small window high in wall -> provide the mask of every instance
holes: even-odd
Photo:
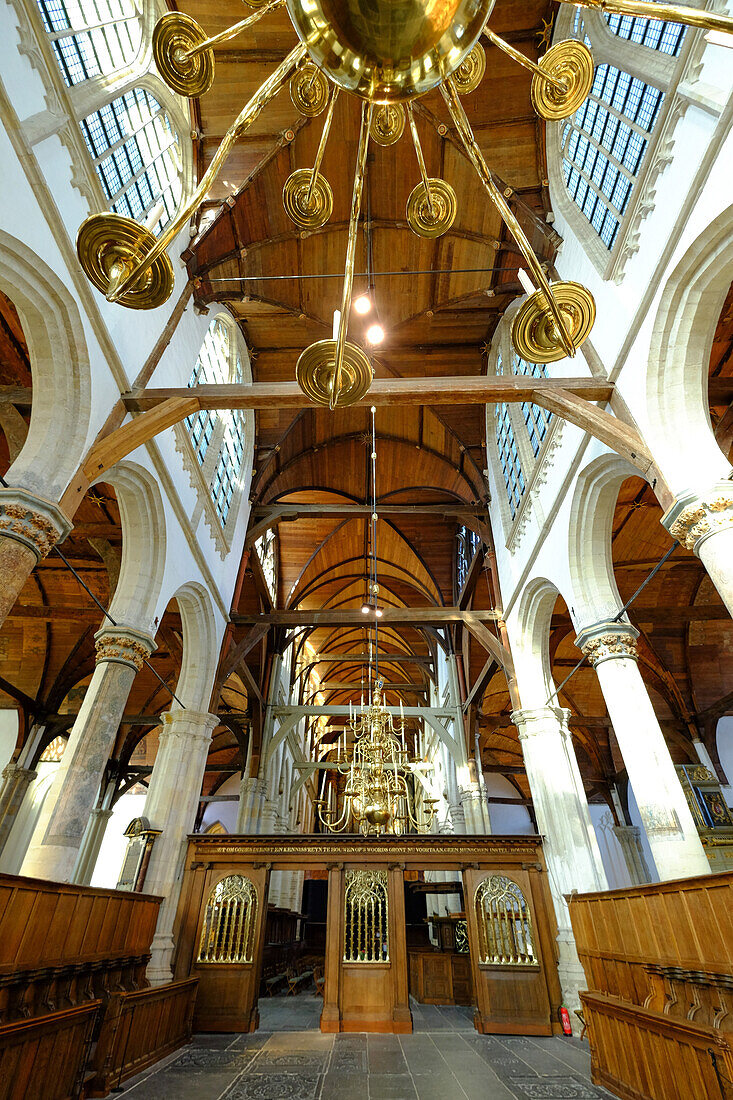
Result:
[[[81,129],[110,206],[114,212],[142,221],[158,204],[162,204],[162,213],[154,228],[157,233],[171,220],[180,201],[182,192],[180,147],[177,133],[168,115],[154,96],[144,88],[135,88],[102,107],[81,121]]]
[[[129,64],[138,54],[141,41],[140,10],[133,0],[37,0],[45,29],[51,42],[62,75],[67,85],[72,86],[94,77],[109,75]]]

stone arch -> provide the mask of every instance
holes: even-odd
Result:
[[[121,625],[128,625],[153,634],[152,623],[162,586],[166,556],[166,525],[164,507],[158,483],[150,472],[134,462],[121,461],[103,475],[103,480],[115,489],[119,506],[123,539],[120,573],[109,611],[113,619]]]
[[[521,705],[526,709],[544,707],[555,688],[550,661],[550,633],[551,621],[556,602],[561,593],[556,585],[546,577],[537,577],[528,583],[521,596],[516,616],[516,628],[510,631],[511,642],[518,682],[521,684]]]
[[[733,264],[733,208],[732,204],[709,224],[687,250],[668,279],[661,297],[652,334],[647,371],[647,392],[650,446],[666,480],[675,496],[689,489],[703,491],[716,481],[728,478],[732,468],[716,442],[711,425],[707,394],[708,368],[715,329],[730,283]]]
[[[0,287],[17,309],[29,350],[33,387],[33,395],[30,425],[24,445],[6,475],[7,482],[53,502],[58,501],[82,458],[91,415],[91,375],[89,357],[78,307],[64,284],[38,255],[17,239],[0,230]]]
[[[568,557],[573,597],[569,605],[576,626],[587,625],[614,617],[623,605],[615,580],[612,557],[612,529],[614,513],[621,483],[631,476],[638,476],[639,470],[616,454],[606,453],[592,460],[583,470],[577,478],[570,511]]]
[[[201,712],[208,710],[216,670],[218,654],[218,641],[215,615],[210,595],[201,583],[195,581],[186,583],[175,592],[174,597],[178,604],[183,626],[183,660],[175,693],[186,707]]]

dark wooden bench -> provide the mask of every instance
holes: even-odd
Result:
[[[263,983],[269,997],[274,996],[279,986],[287,980],[287,974],[284,970],[283,972],[271,974],[263,977]]]
[[[302,985],[309,984],[314,972],[310,969],[306,969],[299,972],[291,968],[287,973],[288,988],[287,995],[296,995]]]

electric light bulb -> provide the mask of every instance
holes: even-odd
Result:
[[[382,609],[380,608],[376,608],[375,610],[375,614],[378,618],[382,617],[383,613]]]
[[[369,604],[365,602],[362,606],[360,611],[364,614],[368,614],[370,610],[370,608]]]
[[[371,300],[366,293],[355,300],[354,304],[354,308],[357,313],[361,315],[365,315],[371,310],[372,306]]]
[[[366,336],[369,343],[375,345],[380,343],[384,340],[385,334],[381,325],[377,324],[372,324],[367,331]]]

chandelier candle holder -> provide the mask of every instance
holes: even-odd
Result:
[[[417,765],[410,761],[406,747],[404,716],[397,727],[382,702],[383,681],[377,679],[371,702],[358,713],[351,713],[347,728],[353,736],[353,752],[348,758],[346,731],[337,744],[336,773],[346,777],[341,810],[332,795],[314,801],[315,808],[322,825],[331,832],[360,831],[363,835],[400,834],[412,830],[419,832],[429,831],[436,812],[436,799],[424,798],[419,813],[407,778]]]
[[[111,301],[137,310],[160,307],[172,293],[175,273],[167,249],[209,192],[232,148],[288,81],[293,104],[308,118],[329,109],[313,169],[298,169],[286,182],[283,194],[284,208],[298,227],[312,229],[325,225],[334,207],[331,189],[319,170],[331,124],[336,93],[340,88],[362,101],[361,128],[353,186],[339,329],[335,339],[317,341],[302,352],[296,364],[296,380],[314,403],[334,408],[360,401],[372,382],[372,365],[365,351],[347,339],[357,234],[369,138],[386,147],[400,140],[408,118],[422,179],[408,199],[407,220],[414,233],[431,238],[449,230],[459,206],[449,182],[428,178],[411,108],[414,100],[439,87],[466,153],[490,199],[518,245],[536,286],[516,316],[511,335],[518,354],[530,362],[552,362],[572,355],[588,336],[596,314],[591,293],[575,281],[550,283],[484,159],[459,98],[478,88],[488,66],[480,35],[533,73],[531,100],[540,118],[555,120],[572,116],[590,92],[594,73],[593,58],[585,44],[572,40],[556,42],[536,64],[487,28],[496,0],[444,0],[439,4],[413,0],[279,0],[247,0],[253,14],[212,37],[192,17],[173,11],[160,18],[153,33],[153,58],[163,80],[179,94],[191,97],[204,95],[215,79],[214,47],[241,33],[283,5],[299,41],[251,98],[227,132],[195,191],[157,238],[137,221],[112,213],[94,214],[81,225],[77,238],[77,254],[88,279]],[[733,36],[733,15],[648,0],[576,0],[580,5],[605,12],[675,22]]]

